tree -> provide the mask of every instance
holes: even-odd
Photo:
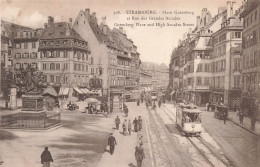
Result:
[[[1,80],[1,88],[3,93],[3,97],[6,103],[6,109],[8,106],[8,102],[10,98],[10,90],[11,86],[13,83],[13,76],[10,70],[3,68],[3,65],[1,71],[1,77],[2,75]]]
[[[42,72],[38,71],[38,69],[30,66],[27,67],[29,68],[23,69],[25,68],[15,69],[13,70],[9,68],[2,68],[1,73],[2,71],[2,83],[1,87],[3,94],[3,96],[6,101],[6,107],[8,106],[8,102],[10,98],[10,91],[11,85],[16,85],[17,89],[17,94],[20,95],[31,92],[33,92],[36,94],[38,94],[44,90],[42,89],[48,86],[44,80],[44,77]]]
[[[100,79],[96,76],[92,76],[94,77],[90,78],[89,82],[89,86],[91,90],[103,89],[102,88],[102,83],[101,79]]]

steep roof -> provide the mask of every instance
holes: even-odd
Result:
[[[63,39],[70,38],[77,39],[82,41],[86,41],[68,24],[70,23],[62,22],[58,22],[56,23],[51,23],[45,28],[41,37],[41,39]]]
[[[11,39],[13,39],[15,35],[15,33],[23,30],[29,30],[27,31],[33,30],[37,30],[29,27],[28,27],[16,24],[1,20],[1,23],[6,32],[8,37]]]

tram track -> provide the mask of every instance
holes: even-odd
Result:
[[[178,150],[179,149],[174,148],[175,143],[173,140],[173,138],[164,125],[163,120],[159,119],[160,117],[156,110],[157,109],[148,109],[150,120],[153,125],[155,125],[155,127],[150,127],[159,137],[154,140],[156,140],[158,144],[156,146],[155,144],[157,151],[157,159],[155,154],[155,165],[156,167],[159,166],[170,167],[181,166],[186,167],[191,166],[190,162],[184,157],[181,157],[181,160],[174,158],[175,157],[179,157],[178,155],[182,153]],[[161,162],[158,163],[156,160],[161,159]],[[154,138],[155,138],[155,136],[151,137]]]
[[[197,136],[199,137],[187,137],[187,138],[193,146],[197,149],[207,162],[210,166],[215,167],[233,167],[225,157],[221,157],[219,154],[214,151],[209,146],[202,138],[203,137]],[[169,115],[172,115],[175,119],[175,116],[170,109],[169,110],[166,106],[162,105],[164,107],[162,108],[161,108],[164,112],[174,124],[176,122],[172,119],[174,118],[170,118],[171,116]]]

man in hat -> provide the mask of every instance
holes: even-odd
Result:
[[[135,156],[137,163],[137,167],[141,167],[142,166],[142,162],[145,157],[144,150],[142,146],[143,145],[141,142],[139,147],[137,146],[136,145],[135,152]]]
[[[110,133],[110,136],[108,140],[108,144],[110,147],[110,154],[112,155],[114,151],[115,145],[117,145],[117,143],[115,137],[114,138],[113,133]]]
[[[142,120],[141,116],[139,116],[138,121],[138,125],[139,129],[137,130],[141,131],[142,129]]]
[[[120,119],[118,115],[116,119],[115,118],[116,129],[118,130],[119,129]]]
[[[51,154],[49,150],[48,152],[48,147],[45,147],[45,150],[42,152],[41,157],[41,162],[43,165],[43,167],[50,167],[50,162],[53,162],[53,159]]]

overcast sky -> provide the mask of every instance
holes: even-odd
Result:
[[[196,15],[200,16],[202,8],[207,8],[213,16],[217,14],[218,7],[226,7],[226,0],[1,0],[0,10],[1,18],[6,21],[12,22],[26,26],[35,27],[42,27],[47,20],[47,16],[53,16],[56,21],[67,21],[72,17],[74,21],[80,10],[84,10],[86,8],[90,8],[90,12],[96,12],[99,23],[102,17],[106,16],[106,22],[112,30],[116,23],[127,24],[144,23],[146,24],[151,23],[180,23],[178,24],[187,23],[196,25]],[[189,28],[195,28],[192,26],[184,26],[149,27],[145,26],[145,27],[134,26],[133,28],[129,26],[123,26],[124,29],[128,37],[133,40],[139,51],[142,61],[149,61],[159,63],[164,63],[168,66],[170,59],[170,55],[174,47],[178,44],[178,40],[181,39],[183,34],[189,30]],[[164,20],[156,21],[151,20],[145,21],[132,20],[128,21],[126,17],[139,16],[141,15],[130,15],[126,14],[125,10],[155,10],[158,14],[142,15],[148,17],[150,16],[155,17],[176,17],[181,20],[173,21]],[[175,12],[174,11],[188,12],[188,14],[162,14],[163,10]],[[235,9],[236,9],[242,4],[242,0],[236,0]],[[122,14],[113,14],[118,11]]]

